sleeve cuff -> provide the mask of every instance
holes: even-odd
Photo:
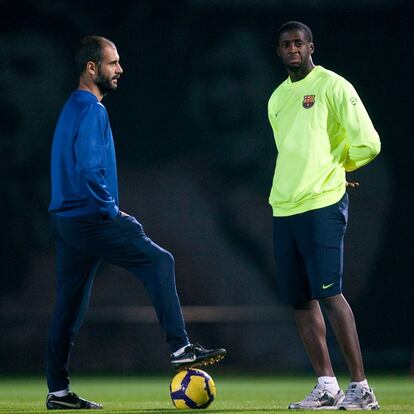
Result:
[[[116,218],[119,214],[119,208],[116,206],[114,206],[109,212],[105,212],[101,214],[102,219],[105,220],[112,220]]]
[[[115,205],[113,209],[109,215],[110,219],[113,219],[117,217],[119,213],[119,209],[118,206]]]

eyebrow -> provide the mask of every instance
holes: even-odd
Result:
[[[281,40],[279,41],[279,45],[289,44],[290,43],[301,42],[303,43],[307,41],[306,39],[301,38],[297,38],[295,39]]]

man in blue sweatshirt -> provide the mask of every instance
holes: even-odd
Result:
[[[51,174],[52,194],[50,206],[52,230],[56,245],[57,299],[49,329],[46,371],[49,391],[46,402],[47,409],[91,409],[102,408],[101,404],[85,400],[69,390],[68,360],[73,341],[80,328],[88,307],[94,276],[102,260],[126,268],[142,281],[149,295],[171,350],[170,360],[173,367],[179,369],[213,363],[223,358],[226,353],[225,349],[206,349],[197,344],[191,344],[188,338],[175,285],[174,260],[170,253],[153,242],[146,235],[141,224],[133,217],[119,210],[117,176],[114,142],[106,110],[101,101],[108,92],[117,89],[118,80],[123,72],[115,45],[109,40],[99,36],[88,36],[82,40],[76,56],[76,60],[79,76],[79,86],[65,104],[58,121],[53,140],[51,160]]]

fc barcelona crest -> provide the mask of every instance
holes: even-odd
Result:
[[[315,95],[305,95],[303,99],[303,100],[302,104],[305,109],[309,109],[310,108],[314,105],[315,101]]]

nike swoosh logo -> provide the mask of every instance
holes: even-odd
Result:
[[[61,401],[52,400],[53,404],[60,405],[70,408],[74,408],[76,409],[81,408],[81,406],[79,402],[75,404]]]
[[[196,356],[194,354],[193,356],[185,358],[179,359],[172,362],[176,363],[191,362],[192,362],[196,360]]]
[[[327,285],[323,284],[322,286],[322,290],[323,288],[324,290],[329,288],[333,286],[335,284],[333,283]]]

